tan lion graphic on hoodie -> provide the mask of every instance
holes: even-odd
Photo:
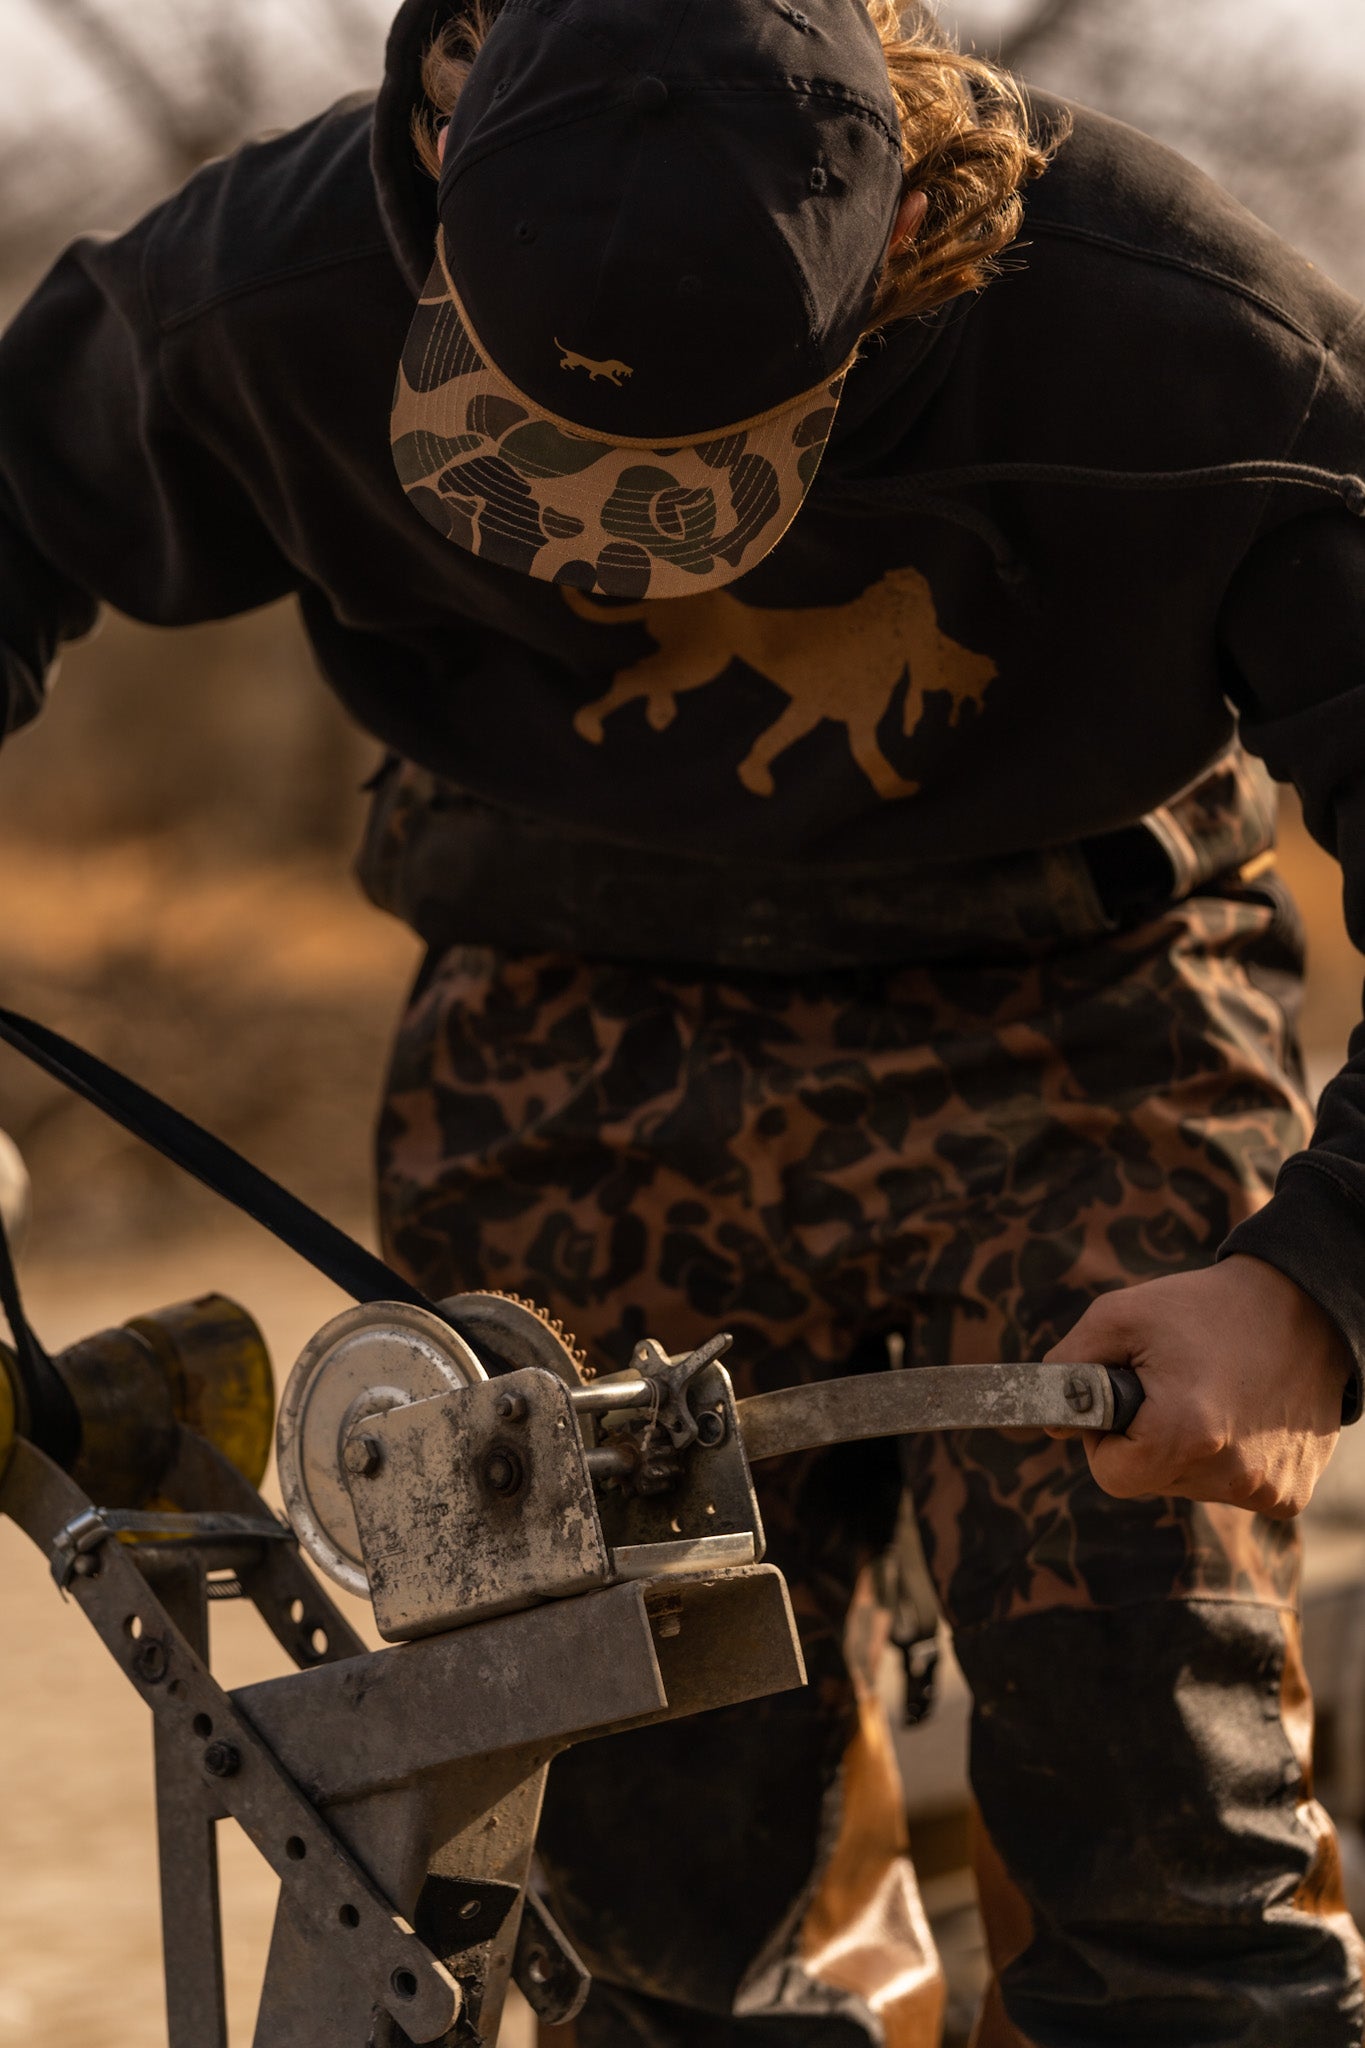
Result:
[[[876,731],[902,679],[908,675],[901,729],[909,739],[924,719],[928,697],[946,693],[950,700],[950,724],[959,724],[965,708],[979,703],[997,673],[996,665],[942,633],[929,584],[919,571],[908,567],[893,569],[847,605],[784,610],[745,605],[723,589],[627,607],[607,606],[566,588],[564,598],[576,616],[604,625],[644,623],[656,643],[655,651],[618,673],[606,694],[578,711],[574,723],[580,737],[601,744],[607,717],[639,698],[652,728],[661,732],[673,721],[681,694],[714,683],[736,657],[788,695],[789,705],[754,744],[737,770],[743,786],[760,796],[773,794],[772,763],[825,720],[844,725],[852,757],[880,797],[913,797],[920,784],[901,776],[882,751]]]

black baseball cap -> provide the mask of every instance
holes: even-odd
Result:
[[[505,0],[474,63],[449,127],[439,191],[437,256],[403,351],[391,431],[403,488],[433,527],[483,558],[580,590],[639,598],[677,596],[727,583],[760,561],[794,518],[819,466],[844,376],[866,322],[903,187],[899,126],[884,55],[862,0]]]

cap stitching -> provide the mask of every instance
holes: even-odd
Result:
[[[781,81],[739,80],[704,83],[697,81],[680,82],[676,87],[670,84],[670,91],[680,98],[734,95],[782,97],[792,93],[809,98],[830,100],[875,126],[898,155],[901,148],[901,138],[898,128],[893,130],[875,104],[833,81],[786,74]]]
[[[449,159],[437,192],[451,191],[465,173],[504,150],[600,117],[604,110],[600,99],[589,105],[568,110],[556,120],[530,119],[503,127],[501,132],[487,139],[481,148],[460,149]],[[784,97],[793,85],[810,98],[827,98],[873,126],[898,154],[900,139],[892,136],[875,108],[833,86],[814,80],[796,80],[777,85],[741,82],[710,85],[690,84],[669,88],[672,98],[722,98],[727,95]],[[516,0],[518,4],[538,13],[533,0]]]
[[[890,126],[881,108],[838,82],[785,74],[780,85],[764,81],[737,81],[715,85],[668,81],[670,94],[688,95],[730,91],[779,94],[794,89],[809,96],[833,98],[876,125],[893,148],[899,152],[902,143],[898,125]],[[565,19],[563,11],[541,0],[505,0],[498,18],[521,12],[533,14],[564,30],[613,60],[617,70],[633,75],[633,71],[612,42],[587,30],[579,23]]]
[[[524,12],[534,14],[563,29],[606,56],[614,58],[621,68],[626,68],[619,51],[611,41],[587,30],[579,23],[566,20],[561,9],[544,4],[544,0],[505,0],[499,11],[498,20],[515,13]]]

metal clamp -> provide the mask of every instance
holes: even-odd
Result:
[[[93,1506],[73,1517],[58,1531],[51,1544],[51,1573],[58,1587],[66,1593],[74,1577],[92,1577],[98,1569],[98,1552],[107,1541],[128,1533],[157,1544],[257,1541],[296,1542],[293,1532],[287,1525],[272,1519],[227,1513],[192,1514],[108,1509]]]

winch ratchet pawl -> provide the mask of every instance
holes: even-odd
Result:
[[[748,1397],[738,1402],[738,1418],[747,1458],[752,1461],[833,1444],[947,1429],[1070,1428],[1100,1432],[1124,1430],[1142,1404],[1142,1382],[1133,1370],[1092,1364],[997,1363],[889,1370],[815,1382]]]
[[[206,1802],[237,1821],[281,1880],[282,1895],[299,1921],[360,1979],[374,2005],[389,2013],[411,2042],[438,2041],[453,2025],[462,2005],[461,1987],[370,1881],[192,1649],[124,1545],[107,1541],[100,1546],[98,1573],[71,1579],[70,1592],[166,1733],[189,1750],[212,1743],[233,1752],[233,1770],[205,1776]],[[71,1479],[36,1447],[17,1438],[0,1490],[0,1505],[44,1550],[91,1505]]]

